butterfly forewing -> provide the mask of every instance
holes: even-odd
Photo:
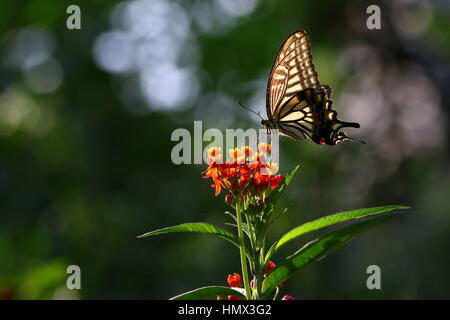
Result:
[[[307,88],[317,88],[319,85],[317,74],[312,59],[311,48],[308,36],[305,31],[301,30],[292,34],[285,40],[280,49],[275,60],[269,79],[267,89],[267,112],[270,117],[277,117],[281,107],[291,98],[301,91]]]

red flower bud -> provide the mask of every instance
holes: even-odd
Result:
[[[229,295],[227,299],[228,300],[245,300],[242,298],[237,296],[233,296]]]
[[[242,279],[240,275],[236,273],[232,274],[230,274],[227,279],[228,285],[231,287],[242,287]]]
[[[276,265],[273,261],[269,261],[266,267],[266,269],[264,275],[265,276],[266,276],[272,272],[276,267]],[[286,283],[286,281],[283,282],[278,285],[278,289],[279,288],[283,287]]]
[[[281,300],[295,300],[295,298],[291,296],[287,295],[286,295],[284,296],[283,296]]]
[[[225,198],[225,203],[229,203],[228,204],[233,202],[233,198],[231,194],[227,194]]]
[[[272,270],[276,268],[276,264],[272,261],[269,261],[266,267],[266,269],[264,273],[265,276],[267,276]]]

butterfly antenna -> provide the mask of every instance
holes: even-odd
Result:
[[[246,106],[240,101],[239,100],[239,105],[245,109],[255,114],[261,118],[261,120],[264,120],[260,113],[261,112],[256,112],[253,110],[252,110]]]

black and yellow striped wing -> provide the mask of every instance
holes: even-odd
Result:
[[[267,88],[266,105],[268,120],[263,120],[262,124],[270,129],[279,129],[281,133],[300,141],[307,137],[319,144],[333,145],[344,140],[353,140],[338,130],[344,127],[353,127],[358,128],[360,124],[345,122],[338,120],[336,111],[332,110],[332,103],[331,99],[332,91],[330,87],[319,83],[318,76],[313,63],[310,43],[306,31],[300,30],[290,35],[283,43],[277,55],[270,74]]]
[[[268,80],[266,96],[266,107],[269,118],[276,118],[281,107],[291,98],[301,91],[307,88],[316,88],[320,85],[318,80],[318,76],[313,63],[309,39],[305,31],[301,30],[290,35],[283,43],[276,57]]]
[[[325,100],[325,93],[323,92],[316,94],[316,89],[308,88],[297,93],[288,100],[277,109],[276,115],[273,119],[277,124],[278,129],[284,134],[289,136],[297,140],[302,140],[307,137],[312,139],[316,127],[320,126],[323,122],[321,118],[321,113],[316,111],[321,108],[323,103],[325,107],[330,107]]]

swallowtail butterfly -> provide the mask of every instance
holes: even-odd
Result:
[[[312,59],[310,41],[305,31],[299,30],[290,35],[283,43],[275,59],[268,81],[266,95],[266,105],[268,120],[262,120],[261,124],[268,129],[278,129],[283,134],[298,140],[308,138],[319,144],[335,145],[341,141],[348,140],[362,142],[348,137],[340,130],[345,127],[359,128],[360,124],[341,121],[337,119],[337,112],[332,109],[331,90],[329,86],[320,84]]]

